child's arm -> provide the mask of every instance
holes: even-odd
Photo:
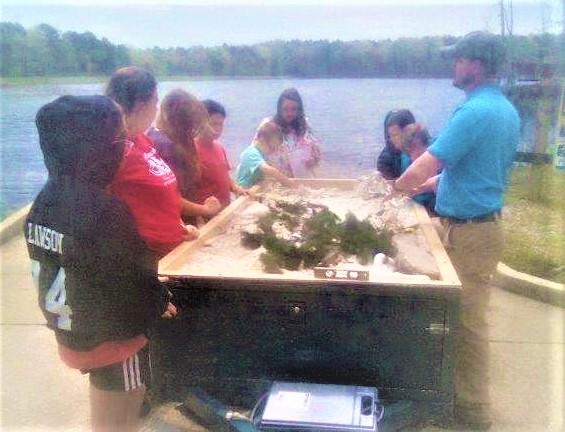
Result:
[[[312,168],[320,163],[321,157],[320,141],[310,130],[305,134],[304,138],[309,145],[311,150],[310,159],[306,161],[305,165],[309,168]]]
[[[205,204],[199,204],[189,201],[185,199],[181,199],[182,205],[182,214],[188,216],[203,216],[208,217],[216,215],[221,209],[221,203],[214,197],[210,197],[206,199]]]
[[[263,161],[259,168],[264,175],[275,178],[277,180],[282,184],[286,186],[291,188],[295,187],[295,183],[293,179],[289,178],[276,168],[270,165]]]
[[[197,227],[192,225],[185,225],[183,224],[184,233],[183,234],[183,240],[188,241],[193,240],[199,237],[199,231]]]
[[[232,179],[231,181],[231,185],[230,190],[237,195],[249,195],[249,190],[241,187]]]
[[[418,187],[415,190],[411,195],[412,196],[427,192],[431,192],[436,193],[437,191],[437,187],[439,179],[439,174],[435,176],[430,178]]]

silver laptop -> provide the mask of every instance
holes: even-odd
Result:
[[[368,387],[282,382],[274,382],[270,390],[263,414],[259,425],[261,430],[266,431],[298,430],[303,431],[364,432],[378,431],[378,421],[382,418],[383,409],[378,400],[377,389]]]

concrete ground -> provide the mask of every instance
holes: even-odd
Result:
[[[1,369],[0,380],[1,398],[0,423],[2,431],[88,431],[89,418],[88,395],[88,378],[63,366],[58,357],[54,336],[44,325],[44,320],[39,309],[23,239],[18,237],[0,247],[1,261],[1,334]],[[491,350],[492,389],[495,422],[492,431],[563,431],[565,427],[564,419],[565,403],[564,383],[565,345],[565,309],[545,304],[494,288],[489,314],[491,326]],[[435,428],[425,428],[426,431],[440,431]]]

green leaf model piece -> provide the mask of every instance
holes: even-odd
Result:
[[[350,254],[355,254],[361,264],[367,264],[374,255],[375,251],[384,253],[386,255],[391,255],[392,251],[391,241],[392,235],[389,231],[377,232],[368,220],[360,221],[351,213],[347,213],[345,222],[340,225],[341,230],[340,237],[340,245],[343,252]]]

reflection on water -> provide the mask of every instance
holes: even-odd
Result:
[[[388,110],[403,107],[411,109],[418,120],[426,124],[434,136],[444,125],[454,108],[463,99],[463,93],[452,87],[449,80],[425,79],[314,79],[308,80],[288,79],[240,80],[227,79],[178,82],[162,82],[158,88],[161,96],[171,89],[181,87],[201,98],[212,98],[225,105],[228,115],[223,139],[232,167],[236,167],[239,154],[249,143],[259,122],[263,117],[274,114],[278,96],[284,88],[294,86],[301,92],[310,123],[322,142],[323,162],[318,171],[319,177],[355,177],[374,168],[376,157],[383,145],[383,119]],[[103,92],[103,84],[84,84],[80,85],[45,85],[2,88],[0,129],[1,133],[1,213],[9,212],[33,200],[47,178],[34,122],[36,111],[44,104],[64,94],[85,95]]]

